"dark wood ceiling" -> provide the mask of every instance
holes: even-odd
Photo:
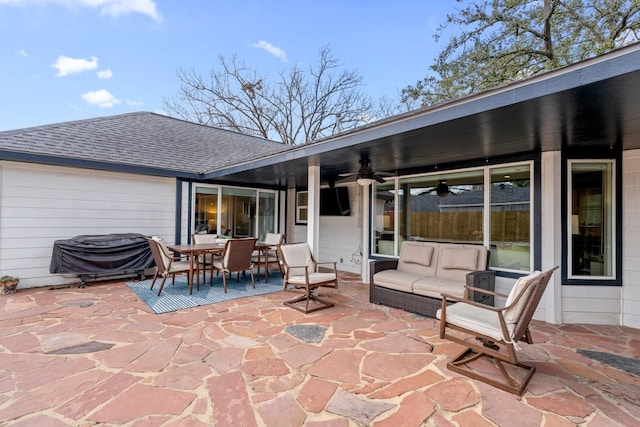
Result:
[[[485,161],[520,154],[583,147],[620,147],[625,150],[640,148],[640,44],[538,77],[426,109],[390,118],[270,157],[208,174],[208,178],[238,183],[253,184],[258,183],[275,187],[303,187],[307,185],[308,165],[320,165],[322,184],[345,173],[356,173],[361,157],[368,157],[375,171],[401,173],[422,170],[432,170],[441,165],[472,161]]]

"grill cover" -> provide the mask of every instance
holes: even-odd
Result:
[[[155,265],[148,243],[144,235],[132,233],[124,234],[92,235],[83,235],[64,240],[58,240],[54,243],[49,273],[74,274],[89,274],[112,273],[131,271],[140,271]]]

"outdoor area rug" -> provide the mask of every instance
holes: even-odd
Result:
[[[222,280],[221,276],[214,277],[213,288],[209,284],[208,277],[204,284],[201,280],[199,292],[197,288],[197,284],[194,282],[192,295],[189,295],[187,276],[176,276],[174,285],[172,286],[170,276],[167,280],[160,296],[157,295],[162,278],[157,279],[153,290],[150,290],[152,280],[132,281],[125,282],[138,296],[144,302],[157,314],[170,312],[183,309],[212,304],[245,297],[265,294],[282,291],[283,287],[283,279],[277,270],[269,274],[269,280],[265,284],[263,276],[255,276],[255,289],[252,288],[250,276],[243,277],[241,273],[239,283],[234,273],[227,281],[227,293],[224,293]]]

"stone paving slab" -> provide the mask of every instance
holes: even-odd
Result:
[[[282,305],[292,294],[281,292],[159,315],[152,313],[122,282],[96,283],[82,289],[22,289],[14,294],[0,295],[0,426],[83,426],[98,425],[149,426],[312,426],[334,427],[379,426],[640,426],[640,379],[634,370],[640,354],[640,330],[623,327],[595,325],[554,325],[535,321],[532,326],[534,345],[522,345],[520,359],[538,368],[524,396],[516,396],[449,371],[445,364],[463,348],[438,338],[438,321],[368,302],[368,289],[355,275],[341,274],[339,290],[322,289],[323,296],[336,302],[335,307],[306,315]]]

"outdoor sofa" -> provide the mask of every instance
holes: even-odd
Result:
[[[370,262],[370,302],[401,309],[430,317],[435,317],[437,310],[441,307],[442,293],[469,299],[493,306],[493,296],[472,291],[466,292],[466,286],[495,291],[495,272],[488,270],[490,253],[485,246],[479,245],[405,240],[402,244],[399,259],[374,260]]]

